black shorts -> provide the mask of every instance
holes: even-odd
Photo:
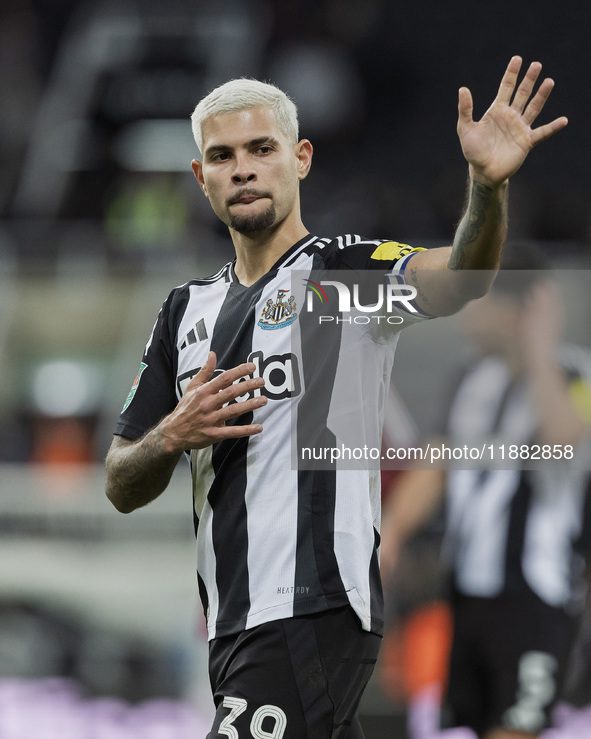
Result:
[[[216,711],[214,722],[207,739],[324,739],[364,739],[356,712],[361,696],[375,665],[381,640],[378,635],[363,631],[358,618],[350,606],[316,614],[268,622],[238,634],[211,640],[209,670]]]
[[[486,598],[458,597],[454,604],[454,636],[450,658],[448,684],[442,711],[442,727],[469,726],[480,735],[495,726],[536,734],[548,725],[551,711],[561,691],[578,621],[559,608],[551,607],[532,594]]]

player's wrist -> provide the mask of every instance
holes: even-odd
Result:
[[[174,432],[174,430],[170,422],[170,417],[166,416],[155,428],[153,432],[157,438],[159,448],[163,456],[168,457],[180,456],[185,447]]]
[[[509,180],[508,178],[496,179],[488,174],[483,169],[479,168],[472,164],[469,164],[469,175],[471,182],[482,185],[495,194],[503,194],[507,189]]]

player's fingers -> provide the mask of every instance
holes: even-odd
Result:
[[[532,93],[535,84],[543,66],[538,62],[532,62],[529,67],[515,94],[511,107],[521,112],[523,111]]]
[[[523,119],[529,126],[533,123],[542,110],[550,95],[554,87],[554,81],[550,78],[548,78],[543,81],[538,90],[525,109],[523,113]]]
[[[210,351],[206,360],[206,361],[199,371],[190,381],[187,386],[187,390],[202,386],[210,380],[215,371],[217,360],[215,353]]]
[[[214,352],[210,352],[206,362],[196,375],[191,380],[187,386],[187,390],[195,389],[207,384],[210,391],[214,394],[227,387],[241,378],[252,374],[256,368],[253,362],[244,363],[234,368],[222,372],[214,378],[217,359]]]
[[[531,138],[532,144],[534,146],[541,142],[546,140],[556,133],[564,128],[568,123],[568,119],[563,116],[549,123],[539,127],[533,130]]]
[[[239,381],[234,383],[229,386],[222,389],[216,394],[216,400],[219,406],[224,405],[244,395],[248,395],[254,391],[259,390],[264,386],[264,380],[258,377]]]
[[[518,75],[521,68],[522,60],[520,56],[513,56],[508,65],[501,81],[496,100],[508,104],[510,103],[517,80]]]
[[[229,420],[239,417],[245,413],[253,411],[267,404],[268,400],[265,396],[258,396],[260,397],[250,399],[236,403],[232,403],[219,410],[216,416],[220,423],[224,423]]]
[[[218,392],[223,389],[227,388],[237,381],[244,377],[246,377],[254,372],[257,367],[251,362],[247,362],[238,366],[220,373],[217,377],[213,378],[210,382],[212,392]]]
[[[212,436],[214,442],[226,439],[230,439],[256,435],[262,432],[263,428],[262,424],[249,424],[245,425],[220,426]]]

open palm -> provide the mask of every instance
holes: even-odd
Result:
[[[497,186],[514,174],[519,168],[532,148],[566,126],[568,122],[564,116],[533,130],[532,125],[543,108],[554,86],[553,80],[546,78],[532,97],[532,93],[541,70],[541,64],[535,61],[531,64],[519,86],[515,89],[522,62],[521,57],[515,56],[511,60],[502,79],[497,96],[480,121],[474,121],[472,96],[468,88],[462,87],[459,92],[459,114],[457,130],[464,155],[470,165],[472,177],[490,186]]]

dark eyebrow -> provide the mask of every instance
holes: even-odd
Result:
[[[266,136],[255,139],[248,142],[248,147],[254,147],[259,146],[264,144],[268,144],[277,145],[278,141],[274,137],[270,136]]]
[[[204,155],[209,156],[215,153],[220,152],[229,151],[232,147],[225,145],[213,145],[206,148]]]
[[[264,136],[250,140],[246,144],[246,148],[255,148],[264,144],[278,145],[278,141],[272,136]],[[234,148],[228,145],[220,144],[207,147],[205,152],[205,156],[210,156],[216,153],[230,151]]]

